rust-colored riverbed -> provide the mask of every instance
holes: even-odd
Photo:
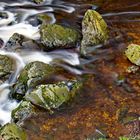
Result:
[[[136,136],[140,135],[140,123],[139,119],[140,113],[140,71],[139,67],[136,67],[125,57],[124,52],[127,46],[131,43],[135,43],[140,45],[140,0],[105,0],[100,2],[92,0],[88,1],[89,0],[66,0],[65,3],[70,4],[76,8],[76,12],[70,13],[60,12],[59,10],[54,12],[58,23],[62,23],[71,26],[73,26],[79,29],[81,28],[81,21],[85,11],[90,8],[96,8],[97,11],[102,14],[103,17],[107,23],[110,31],[110,38],[108,42],[101,47],[94,50],[89,50],[89,54],[93,57],[98,57],[98,59],[92,62],[90,62],[81,67],[89,73],[81,76],[86,79],[84,86],[82,90],[79,94],[70,104],[66,106],[61,108],[52,115],[50,115],[42,109],[37,115],[33,115],[24,122],[23,127],[26,131],[28,135],[29,140],[86,140],[96,138],[100,135],[104,136],[111,140],[117,140],[121,136]],[[135,71],[131,71],[129,70],[134,67]],[[94,3],[97,3],[95,4],[100,6],[94,6]]]

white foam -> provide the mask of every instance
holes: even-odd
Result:
[[[27,37],[35,40],[40,38],[39,30],[38,27],[33,27],[32,25],[25,23],[20,23],[10,26],[4,27],[0,27],[0,38],[2,38],[5,43],[9,40],[9,39],[14,33],[18,33],[23,35]]]
[[[10,12],[6,11],[3,12],[6,13],[8,17],[9,18],[1,19],[0,20],[0,26],[5,26],[9,24],[13,21],[15,20],[14,14]]]
[[[15,108],[17,107],[18,103],[15,101],[11,101],[8,99],[8,95],[10,91],[8,87],[8,85],[9,84],[5,83],[4,84],[0,86],[0,124],[4,125],[5,124],[9,122],[10,122],[11,118],[11,111]]]

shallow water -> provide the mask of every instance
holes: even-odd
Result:
[[[92,135],[97,131],[99,133],[101,129],[107,132],[110,137],[115,137],[129,133],[124,126],[118,123],[115,119],[115,112],[124,105],[128,105],[131,111],[140,115],[139,100],[139,94],[140,88],[137,84],[137,78],[126,73],[126,69],[132,64],[122,55],[124,50],[130,42],[136,43],[140,43],[140,4],[139,0],[131,1],[132,0],[112,1],[114,2],[106,1],[71,0],[67,1],[57,0],[46,0],[43,4],[37,5],[32,2],[16,0],[17,1],[7,0],[0,0],[0,12],[5,12],[9,16],[6,18],[0,18],[0,37],[4,42],[1,47],[0,54],[7,54],[15,60],[16,64],[16,70],[8,81],[0,86],[0,124],[4,124],[10,121],[10,116],[11,110],[19,104],[15,101],[8,100],[9,88],[12,84],[14,84],[19,73],[27,63],[35,61],[41,61],[47,63],[49,63],[57,59],[62,60],[68,65],[65,65],[66,69],[79,76],[86,73],[91,74],[91,79],[87,82],[79,100],[74,103],[74,107],[70,107],[70,109],[64,109],[64,111],[57,112],[53,117],[48,116],[43,112],[39,117],[33,116],[33,118],[26,121],[24,126],[28,133],[30,139],[42,139],[48,138],[57,139],[59,137],[62,139],[72,139],[74,140],[87,138]],[[36,52],[38,51],[27,52],[24,50],[18,53],[8,52],[4,50],[5,45],[6,43],[13,33],[18,33],[35,40],[38,40],[40,36],[39,31],[40,23],[37,22],[36,15],[40,13],[47,13],[50,17],[49,23],[51,24],[56,22],[79,30],[81,29],[81,21],[84,14],[87,9],[94,9],[100,12],[108,24],[110,31],[110,38],[106,44],[101,44],[88,49],[89,57],[88,59],[81,58],[76,50],[58,50],[51,52]],[[122,75],[126,78],[127,82],[118,87],[117,78]],[[33,130],[31,129],[31,125],[36,128]],[[38,129],[39,138],[36,133]],[[137,77],[140,77],[139,73],[137,73]],[[45,137],[46,132],[48,136]],[[116,129],[112,129],[113,126]]]

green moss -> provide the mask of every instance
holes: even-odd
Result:
[[[13,110],[12,111],[11,115],[12,119],[12,122],[16,122],[15,123],[24,121],[24,119],[28,118],[31,114],[35,112],[35,109],[33,105],[28,101],[22,101],[19,105],[18,107]]]
[[[9,123],[5,125],[1,128],[0,129],[0,133],[1,137],[5,140],[27,140],[27,138],[26,134],[20,127],[13,123]]]
[[[22,99],[23,95],[24,96],[28,89],[32,88],[39,84],[42,81],[46,79],[50,76],[56,71],[58,70],[58,69],[51,65],[43,63],[43,62],[36,61],[31,63],[30,63],[25,66],[25,67],[21,72],[15,85],[14,86],[11,90],[11,95],[14,99],[15,98],[19,100]]]
[[[40,31],[41,37],[41,41],[46,47],[46,49],[53,49],[60,48],[75,47],[76,44],[78,40],[80,35],[79,34],[76,30],[66,27],[60,26],[62,25],[53,24],[49,24],[47,25],[42,25]]]
[[[106,22],[104,20],[101,15],[97,12],[93,10],[89,10],[85,13],[82,23],[82,31],[83,37],[81,45],[81,51],[84,51],[85,47],[93,47],[91,46],[96,45],[102,43],[108,39],[108,31]]]
[[[38,105],[48,110],[55,109],[62,105],[62,104],[66,103],[75,96],[76,92],[80,89],[81,85],[81,83],[76,80],[71,80],[73,81],[60,82],[56,84],[41,85],[39,86],[31,92],[25,96],[26,100],[31,101],[33,104]]]
[[[134,64],[140,66],[140,45],[134,44],[130,44],[127,48],[125,52],[126,57]]]
[[[5,55],[0,55],[0,83],[1,83],[8,79],[10,75],[10,73],[11,75],[14,69],[14,61],[9,57]]]

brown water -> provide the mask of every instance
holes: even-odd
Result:
[[[54,23],[54,22],[73,27],[80,30],[81,28],[81,21],[84,14],[87,9],[94,9],[101,13],[107,23],[110,30],[110,38],[107,43],[88,49],[90,59],[86,60],[81,58],[73,57],[67,59],[74,60],[71,65],[74,65],[77,60],[76,66],[80,60],[80,64],[76,67],[71,67],[76,69],[80,66],[80,71],[83,75],[77,75],[78,78],[86,79],[82,90],[73,102],[57,111],[53,115],[49,115],[46,111],[42,110],[37,114],[33,115],[24,122],[23,126],[27,133],[30,140],[81,140],[96,139],[99,134],[106,136],[110,139],[117,140],[119,136],[130,135],[134,136],[140,134],[140,121],[135,121],[124,124],[118,121],[118,111],[124,108],[128,108],[128,115],[136,116],[140,116],[140,71],[139,67],[136,73],[130,73],[127,71],[129,66],[133,65],[128,61],[124,55],[124,51],[129,43],[136,43],[140,45],[140,0],[94,0],[67,0],[63,1],[59,0],[55,0],[39,6],[28,3],[18,6],[16,5],[10,6],[6,9],[12,13],[24,11],[22,15],[26,13],[31,13],[26,18],[22,19],[21,18],[17,19],[16,28],[18,23],[23,23],[19,28],[21,29],[26,20],[29,23],[25,25],[30,27],[25,32],[25,36],[31,31],[37,35],[32,37],[35,39],[39,37],[37,25],[35,25],[36,21],[31,22],[34,17],[30,16],[32,12],[37,13],[42,10],[46,10],[45,12],[49,13],[52,20],[49,22]],[[23,55],[19,54],[24,64],[25,63],[29,63],[31,53]],[[5,34],[13,32],[13,26],[6,32],[1,26],[0,28]],[[66,59],[67,54],[62,56],[63,53],[57,52],[58,57],[62,59]],[[42,54],[38,54],[43,62],[44,60]],[[47,54],[51,59],[55,58],[51,54]],[[29,59],[25,62],[25,55]],[[6,41],[7,38],[2,38]],[[77,53],[77,50],[72,56]],[[12,5],[13,1],[11,1]],[[21,33],[21,31],[17,30]]]

